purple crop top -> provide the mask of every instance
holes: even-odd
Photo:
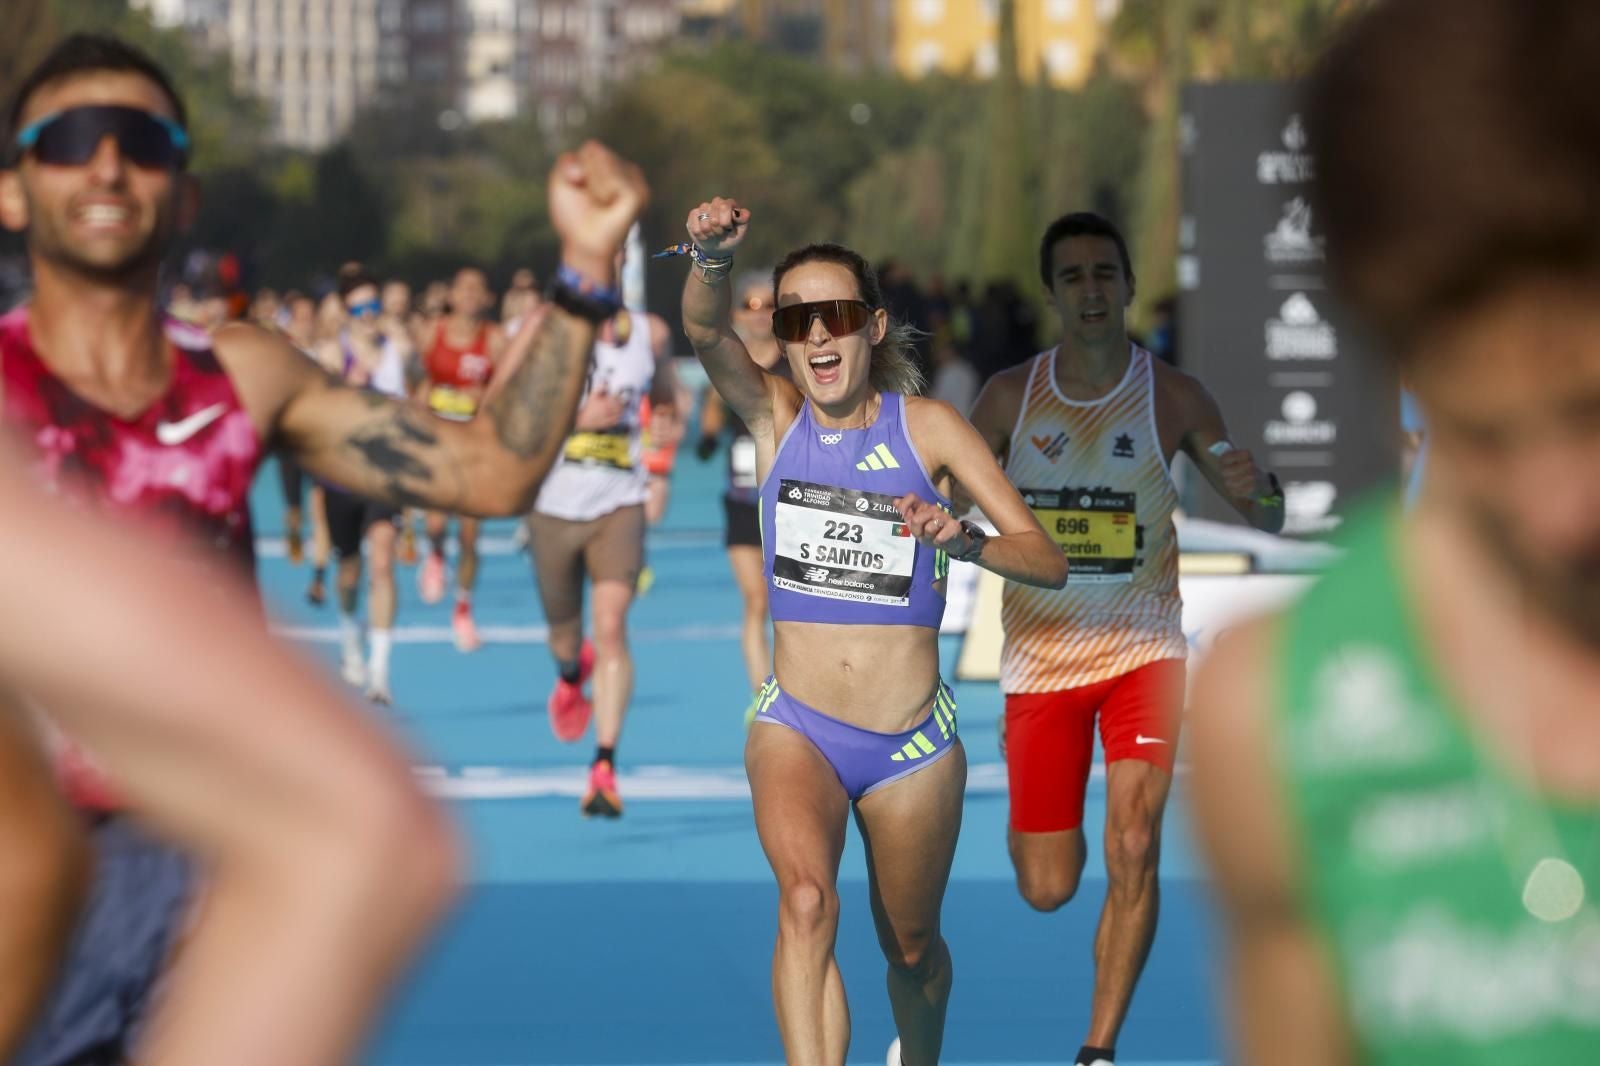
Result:
[[[948,575],[946,554],[921,545],[911,536],[892,500],[909,492],[949,509],[950,502],[937,492],[905,429],[905,397],[885,392],[875,423],[861,429],[830,429],[816,423],[808,400],[778,447],[774,463],[760,489],[763,550],[771,614],[776,621],[940,627],[946,600],[934,584]]]

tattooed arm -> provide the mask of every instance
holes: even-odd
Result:
[[[284,344],[261,332],[232,328],[218,333],[217,348],[263,435],[282,443],[312,475],[369,498],[477,515],[517,514],[529,509],[569,430],[584,382],[594,336],[592,323],[549,305],[527,321],[509,344],[478,416],[468,423],[438,420],[416,406],[349,388],[329,375],[284,360]],[[593,141],[557,160],[549,181],[551,221],[563,239],[562,262],[590,281],[613,284],[616,252],[647,199],[648,190],[638,169]]]
[[[475,515],[516,514],[528,508],[568,433],[581,390],[594,337],[592,324],[553,308],[537,322],[527,324],[510,346],[501,379],[474,420],[460,424],[436,418],[418,405],[353,387],[297,356],[280,340],[252,327],[230,327],[216,335],[217,350],[261,429],[317,478],[371,499]]]

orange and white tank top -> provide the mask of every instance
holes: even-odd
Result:
[[[1135,344],[1124,379],[1107,396],[1088,402],[1067,399],[1054,380],[1054,349],[1033,357],[1005,471],[1045,529],[1070,558],[1068,584],[1060,591],[1007,583],[1004,588],[1001,687],[1006,694],[1060,691],[1115,678],[1157,660],[1187,657],[1178,584],[1178,546],[1172,516],[1178,500],[1156,428],[1153,357]]]

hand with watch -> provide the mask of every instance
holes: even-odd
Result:
[[[952,560],[975,563],[979,561],[988,535],[980,526],[968,520],[956,518],[942,506],[925,501],[913,493],[895,499],[895,503],[912,536],[920,543],[945,552]]]

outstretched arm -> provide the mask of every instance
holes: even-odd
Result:
[[[246,378],[252,364],[273,367],[280,377],[263,390],[281,400],[268,422],[305,468],[321,478],[369,498],[480,515],[520,513],[529,507],[571,427],[591,353],[596,323],[552,303],[541,308],[510,342],[478,417],[464,424],[436,419],[415,407],[351,389],[328,375],[300,372],[284,383],[283,354],[260,351],[269,342],[261,336],[228,338],[230,368]],[[614,289],[615,253],[649,195],[639,169],[593,141],[559,159],[550,177],[550,215],[563,240],[562,263],[595,287]],[[236,350],[253,345],[253,356]]]
[[[730,199],[718,197],[693,209],[688,215],[688,233],[696,248],[714,261],[710,267],[697,262],[686,277],[682,300],[684,330],[718,394],[756,436],[770,434],[773,417],[772,388],[777,381],[757,364],[733,328],[728,266],[716,267],[715,260],[729,259],[746,235],[752,214]]]

